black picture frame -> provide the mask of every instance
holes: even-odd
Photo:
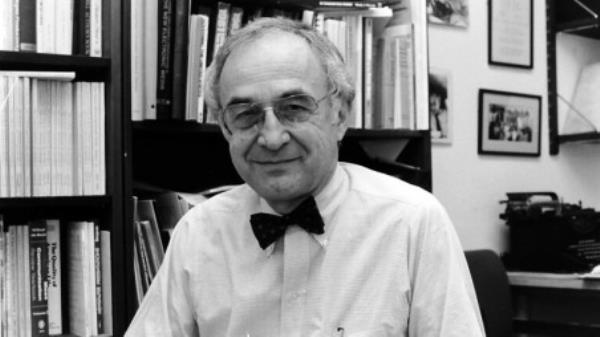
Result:
[[[480,89],[478,103],[478,154],[525,156],[540,156],[541,140],[541,96],[537,95],[486,89]]]
[[[489,0],[488,11],[488,64],[493,65],[532,69],[534,64],[533,60],[534,54],[533,46],[534,36],[533,32],[534,10],[533,0]]]

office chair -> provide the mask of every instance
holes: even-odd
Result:
[[[513,310],[511,300],[511,294],[507,273],[498,255],[493,250],[472,250],[465,252],[466,259],[470,270],[482,317],[486,334],[487,337],[509,337],[513,335]]]

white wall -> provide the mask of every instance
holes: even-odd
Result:
[[[487,14],[487,1],[468,0],[470,6],[469,27],[465,29],[438,25],[429,25],[430,67],[448,70],[450,74],[451,97],[450,108],[454,116],[452,128],[452,141],[451,145],[433,144],[432,149],[433,175],[433,192],[447,208],[465,249],[491,248],[499,252],[506,251],[508,229],[499,217],[505,207],[498,202],[507,198],[505,192],[532,191],[554,191],[567,202],[574,203],[581,200],[583,205],[600,209],[600,144],[569,144],[561,146],[559,156],[549,156],[546,67],[545,0],[534,0],[534,69],[528,70],[487,65],[487,44],[488,25]],[[492,89],[542,95],[542,111],[541,156],[532,158],[483,155],[477,155],[477,95],[480,88]]]

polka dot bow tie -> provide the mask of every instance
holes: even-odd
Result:
[[[313,197],[309,197],[290,213],[286,215],[282,216],[264,213],[256,213],[251,215],[250,221],[255,235],[261,248],[264,249],[266,248],[284,234],[288,226],[297,225],[309,232],[317,234],[324,234],[324,224]]]

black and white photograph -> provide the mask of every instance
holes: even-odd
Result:
[[[469,11],[468,0],[427,0],[427,14],[429,23],[460,27],[468,27],[469,23]]]
[[[479,92],[479,145],[478,149],[480,154],[497,154],[531,156],[540,156],[540,138],[541,96],[482,89]]]
[[[429,102],[430,122],[431,138],[433,143],[439,143],[450,144],[452,139],[452,115],[450,89],[450,76],[447,70],[434,68],[430,68],[429,77]]]

